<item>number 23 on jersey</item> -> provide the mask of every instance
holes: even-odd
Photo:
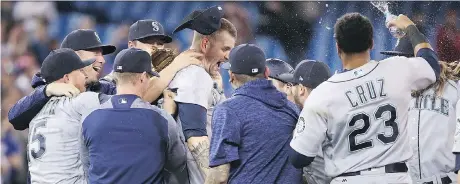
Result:
[[[397,117],[396,109],[393,105],[389,104],[379,106],[374,112],[374,114],[367,114],[363,112],[359,113],[353,115],[351,119],[347,124],[348,128],[352,129],[351,133],[348,136],[349,148],[350,152],[354,152],[362,150],[368,148],[373,147],[374,144],[379,144],[374,140],[378,140],[382,144],[390,144],[396,141],[398,137],[399,133],[398,125],[396,121]],[[384,130],[377,128],[376,131],[369,131],[370,127],[381,126],[381,121],[383,121],[385,129],[391,128],[391,135],[386,135]],[[358,141],[357,138],[367,134],[376,134],[365,137],[371,137],[367,140]],[[386,118],[384,114],[388,114]]]

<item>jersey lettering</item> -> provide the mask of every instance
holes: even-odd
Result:
[[[447,116],[449,116],[449,104],[450,104],[449,100],[442,97],[430,95],[421,95],[417,97],[416,98],[414,104],[413,109],[424,110],[429,110]]]
[[[353,127],[357,126],[357,121],[362,121],[364,125],[360,128],[356,128],[350,133],[348,137],[349,143],[349,148],[350,152],[354,152],[363,149],[372,147],[373,145],[372,138],[371,140],[363,141],[357,144],[356,136],[366,134],[371,126],[371,121],[370,116],[365,113],[360,113],[355,115],[354,115],[348,124],[349,127]],[[380,106],[374,114],[375,120],[383,119],[383,115],[386,113],[389,113],[389,117],[386,121],[385,119],[384,122],[385,127],[389,127],[392,131],[391,135],[388,136],[383,133],[377,134],[377,139],[383,143],[387,144],[395,142],[399,134],[398,124],[394,121],[397,120],[396,109],[393,105],[387,104],[386,105]],[[379,126],[379,124],[372,124],[375,126]]]
[[[384,79],[377,79],[379,80],[372,81],[368,81],[363,84],[356,86],[352,89],[346,91],[345,94],[350,104],[353,108],[357,107],[361,105],[364,105],[379,98],[384,98],[388,95],[384,92]]]
[[[38,150],[30,148],[30,145],[29,147],[30,155],[33,157],[31,158],[37,159],[39,158],[45,153],[46,149],[46,142],[45,144],[46,139],[44,135],[40,133],[37,133],[37,129],[42,128],[46,128],[46,121],[42,121],[35,124],[34,125],[31,138],[30,143],[38,142],[39,146],[39,148]]]

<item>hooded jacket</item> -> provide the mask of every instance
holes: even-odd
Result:
[[[233,96],[220,104],[216,106],[212,119],[212,128],[213,136],[211,140],[210,155],[210,166],[213,167],[225,164],[230,163],[230,173],[228,183],[289,183],[293,184],[301,182],[302,172],[291,165],[288,159],[288,153],[289,145],[297,120],[299,109],[291,102],[287,100],[286,95],[280,92],[272,85],[271,81],[264,79],[258,79],[247,83],[235,90]]]

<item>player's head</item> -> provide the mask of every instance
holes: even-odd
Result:
[[[114,61],[113,70],[117,86],[117,91],[124,92],[128,91],[143,97],[149,86],[149,79],[154,76],[159,77],[158,73],[152,71],[152,67],[150,54],[143,50],[136,48],[129,48],[123,50],[118,53]]]
[[[223,68],[229,70],[230,82],[235,89],[241,86],[250,81],[264,78],[268,78],[269,74],[269,70],[266,66],[265,57],[265,53],[258,47],[252,44],[242,44],[232,49],[229,55],[229,62],[222,65]]]
[[[373,27],[371,23],[368,18],[358,13],[348,13],[339,18],[336,23],[334,27],[334,36],[336,41],[337,49],[339,55],[342,60],[344,56],[350,55],[359,54],[368,52],[369,54],[373,46]]]
[[[294,70],[293,74],[287,74],[290,81],[293,85],[292,89],[294,97],[294,101],[299,107],[303,107],[303,103],[308,97],[311,91],[323,82],[327,80],[331,75],[329,67],[325,63],[312,60],[303,60],[298,64]]]
[[[102,71],[103,65],[105,64],[105,60],[103,56],[109,54],[113,53],[116,49],[116,47],[112,45],[106,45],[102,44],[100,39],[96,32],[92,30],[86,29],[79,29],[73,31],[66,36],[61,44],[61,48],[69,48],[75,51],[79,57],[83,60],[92,59],[90,58],[95,58],[96,60],[91,67],[84,68],[88,75],[88,83],[93,83],[98,81],[98,77]]]
[[[292,93],[291,89],[292,85],[286,77],[287,76],[282,74],[289,74],[293,72],[294,70],[288,63],[282,60],[273,58],[270,58],[266,60],[266,64],[270,72],[269,73],[269,80],[271,80],[273,84],[278,90],[287,94],[288,98],[292,97]]]
[[[137,48],[143,50],[152,54],[153,50],[153,46],[160,49],[164,48],[164,44],[172,42],[172,38],[165,34],[163,26],[158,22],[154,20],[150,19],[140,20],[131,25],[129,29],[128,40],[128,46]]]
[[[72,49],[64,48],[51,51],[47,57],[45,58],[41,67],[41,74],[43,78],[47,84],[54,82],[59,82],[72,84],[82,92],[86,91],[86,82],[87,74],[84,69],[85,67],[89,66],[95,62],[95,58],[83,61],[80,58]]]
[[[219,66],[228,59],[230,51],[235,45],[237,34],[236,27],[231,22],[224,18],[222,18],[224,12],[220,6],[216,6],[203,10],[196,10],[186,17],[181,25],[174,30],[175,33],[183,29],[188,28],[194,30],[194,34],[191,49],[196,50],[204,54],[205,59],[203,64],[206,71],[212,75],[219,71]]]

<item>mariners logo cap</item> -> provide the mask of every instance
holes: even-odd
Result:
[[[113,70],[114,72],[125,73],[123,72],[132,73],[141,73],[145,72],[153,76],[159,77],[158,73],[153,71],[152,68],[151,57],[149,53],[140,49],[134,48],[129,48],[121,51],[117,54],[114,61]]]
[[[40,72],[42,76],[46,83],[50,83],[56,81],[60,79],[65,75],[70,73],[76,70],[81,69],[94,63],[96,59],[91,59],[83,61],[80,58],[75,52],[74,50],[67,48],[60,48],[62,49],[57,49],[50,52],[48,56],[44,60]]]
[[[86,50],[99,48],[102,50],[102,54],[105,55],[115,52],[116,48],[115,46],[111,45],[106,45],[102,44],[100,39],[98,35],[94,30],[86,29],[79,29],[73,31],[66,36],[63,41],[61,45],[61,48],[68,48],[72,49],[76,51],[81,50]]]
[[[173,32],[173,34],[187,28],[194,30],[204,35],[210,35],[216,31],[221,27],[221,23],[220,21],[222,17],[223,19],[224,13],[224,12],[221,6],[214,6],[204,10],[196,10],[189,14]]]
[[[164,43],[168,43],[172,42],[172,38],[169,36],[165,34],[163,26],[158,22],[154,20],[150,19],[145,19],[147,20],[140,20],[131,25],[129,29],[128,40],[131,41],[137,40],[149,37],[155,37],[160,39],[164,41]]]
[[[276,79],[284,83],[288,83],[290,79],[285,77],[287,76],[282,74],[292,74],[294,70],[291,66],[291,65],[284,61],[280,59],[272,58],[270,58],[266,60],[266,64],[270,71],[269,77],[275,79]]]
[[[293,73],[294,74],[283,74],[282,73],[283,77],[287,78],[290,83],[297,84],[301,84],[305,86],[313,89],[315,88],[323,82],[330,78],[331,74],[329,67],[325,64],[325,63],[313,60],[302,60],[296,67]]]
[[[265,53],[260,48],[253,44],[242,44],[237,46],[232,49],[229,55],[229,62],[222,64],[222,68],[229,70],[233,73],[238,74],[243,74],[247,75],[254,76],[261,73],[264,73],[266,68],[266,62]]]

